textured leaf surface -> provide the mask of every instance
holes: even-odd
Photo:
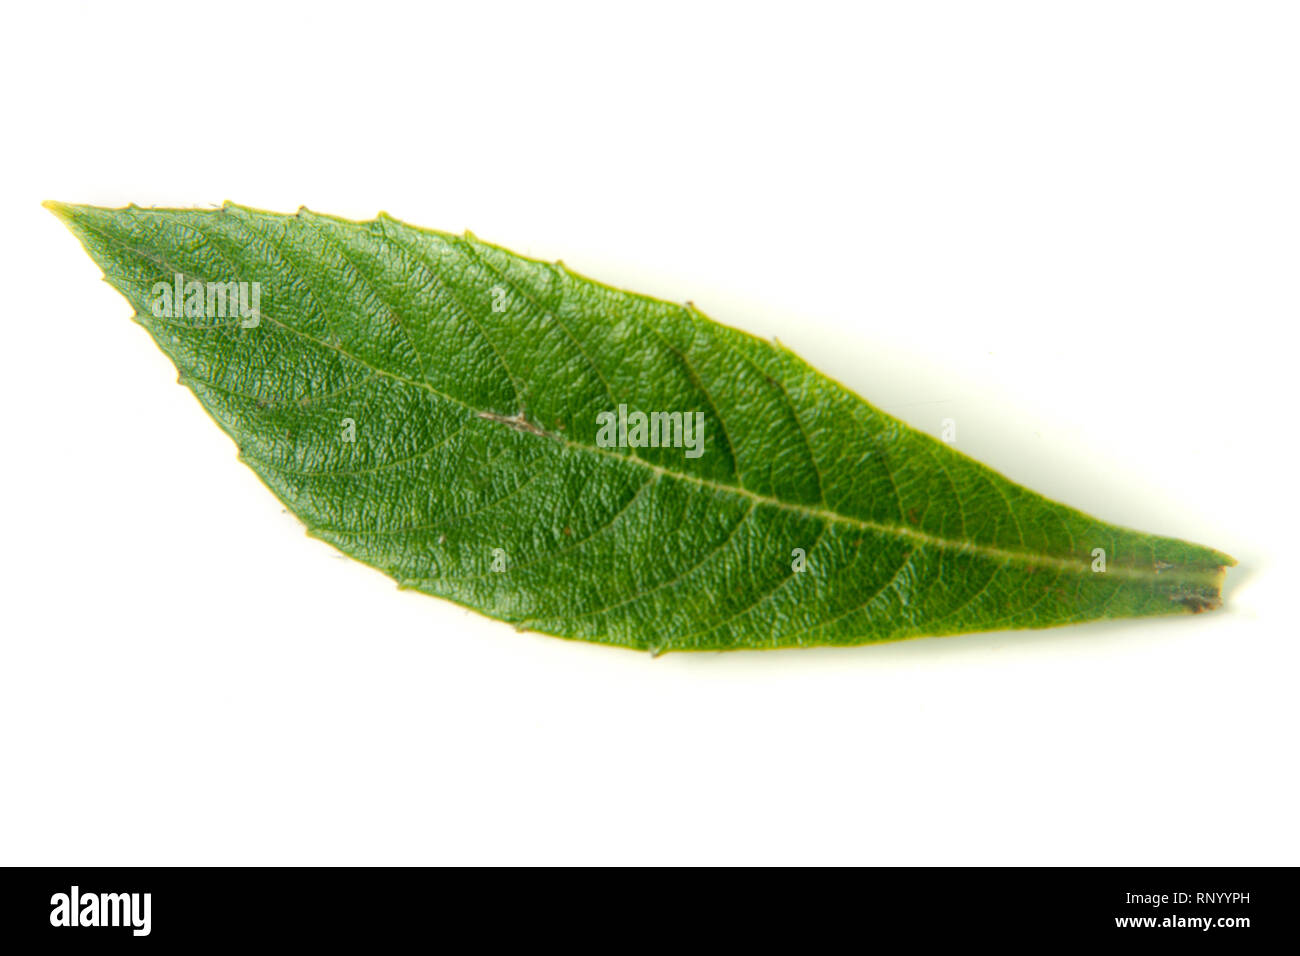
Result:
[[[658,651],[841,644],[1203,610],[1217,605],[1226,555],[1204,547],[1118,528],[1037,495],[877,410],[780,347],[711,321],[692,308],[624,292],[476,240],[412,227],[386,216],[361,224],[317,214],[278,215],[230,205],[218,210],[106,209],[48,204],[68,224],[209,413],[237,444],[240,457],[316,536],[410,587],[457,602],[525,629]],[[682,447],[606,447],[598,442],[600,416],[623,406],[631,412],[703,413],[703,446],[697,458]],[[157,290],[178,276],[186,283],[258,283],[261,308],[255,324],[236,316],[167,314]],[[1096,548],[1105,549],[1106,571],[1094,570]]]

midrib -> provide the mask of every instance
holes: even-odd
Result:
[[[428,383],[374,365],[348,351],[263,314],[262,318],[278,327],[337,353],[377,375],[423,390],[473,413],[478,419],[540,440],[556,442],[573,451],[597,455],[645,469],[657,475],[749,501],[755,504],[784,510],[806,517],[907,540],[921,546],[974,555],[988,559],[1084,574],[1092,574],[1089,563],[1076,559],[984,545],[971,541],[949,539],[905,526],[859,518],[822,508],[793,503],[736,486],[665,468],[633,455],[627,455],[575,441],[564,435],[546,431],[530,421],[527,428],[511,426],[500,413],[477,407]],[[1112,563],[1107,566],[1107,573],[1139,579],[1154,579],[1159,572],[1152,568]],[[1163,574],[1173,576],[1178,569],[1169,569]]]

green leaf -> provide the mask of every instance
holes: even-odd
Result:
[[[308,212],[282,216],[228,204],[220,210],[109,209],[52,204],[180,373],[180,379],[235,442],[242,459],[316,536],[411,588],[446,598],[527,630],[656,651],[848,644],[1216,608],[1227,555],[1201,546],[1114,527],[1031,492],[876,409],[779,346],[713,322],[692,308],[625,292],[476,240],[409,226],[385,215],[363,224]],[[659,447],[641,446],[636,413],[651,415]],[[629,426],[624,437],[617,426],[620,405]]]

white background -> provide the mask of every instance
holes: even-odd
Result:
[[[1300,311],[1300,22],[1295,5],[1255,3],[592,4],[134,5],[41,3],[8,9],[4,40],[3,251],[3,615],[0,672],[0,862],[25,864],[763,862],[954,864],[1297,864],[1296,326]],[[412,592],[312,541],[243,465],[69,233],[38,204],[45,198],[99,204],[300,206],[363,219],[382,209],[418,225],[461,230],[627,288],[696,303],[714,318],[781,341],[885,410],[932,434],[953,417],[960,449],[1043,493],[1117,523],[1209,544],[1236,555],[1223,610],[1205,615],[833,650],[650,656],[527,634]]]

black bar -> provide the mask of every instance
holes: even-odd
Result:
[[[562,945],[582,937],[611,950],[630,945],[795,940],[822,946],[839,936],[867,946],[897,937],[917,942],[1159,942],[1236,947],[1289,941],[1295,930],[1294,870],[1203,868],[1135,869],[843,869],[820,872],[757,869],[741,871],[625,869],[592,873],[580,869],[511,873],[422,869],[46,868],[4,870],[0,909],[0,939],[42,945],[77,942],[94,947],[292,942],[373,948],[418,940],[449,943],[467,933],[483,942],[518,932],[535,934],[534,945]],[[79,905],[75,922],[119,925],[71,925],[73,886]]]

